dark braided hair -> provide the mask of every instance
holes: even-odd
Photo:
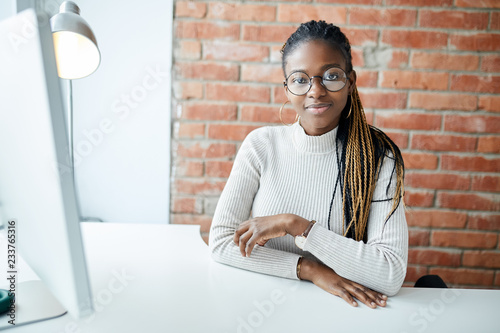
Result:
[[[368,216],[381,166],[385,157],[391,153],[395,161],[395,165],[392,173],[397,175],[396,190],[392,199],[392,208],[385,222],[387,222],[399,205],[404,193],[404,164],[400,150],[388,136],[373,126],[368,125],[358,92],[355,86],[342,112],[337,133],[337,140],[341,145],[339,164],[339,171],[344,176],[339,178],[342,193],[344,228],[344,235],[358,241],[366,241],[366,235]],[[348,39],[337,26],[321,21],[310,21],[301,25],[289,38],[282,48],[282,61],[283,71],[286,77],[285,66],[289,55],[298,47],[304,43],[315,40],[322,40],[341,52],[346,60],[346,71],[349,76],[353,69],[352,64],[351,47]],[[390,181],[386,189],[386,194],[389,195]]]

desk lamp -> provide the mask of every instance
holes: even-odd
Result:
[[[73,114],[72,91],[72,80],[85,77],[93,73],[99,65],[100,61],[100,54],[96,39],[89,25],[80,15],[80,9],[73,1],[64,1],[60,6],[59,12],[50,19],[51,29],[52,30],[57,68],[59,78],[68,79],[68,119],[69,129],[68,133],[69,139],[71,168],[74,168],[73,147]]]

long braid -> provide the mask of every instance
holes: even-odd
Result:
[[[343,230],[345,236],[360,241],[366,241],[366,233],[369,213],[376,184],[384,158],[389,151],[395,160],[394,172],[396,173],[396,190],[393,194],[391,211],[386,218],[386,223],[402,201],[404,190],[403,180],[404,176],[404,164],[400,150],[389,137],[375,127],[368,125],[358,92],[355,86],[342,113],[337,133],[337,139],[342,145],[339,171],[344,176],[340,178],[340,185],[342,189],[343,214],[344,226]],[[284,73],[287,56],[301,43],[313,40],[323,40],[340,50],[346,59],[346,72],[350,73],[352,69],[352,60],[350,43],[345,35],[335,26],[322,21],[311,21],[301,25],[290,37],[282,48],[283,58],[282,63]],[[391,185],[390,181],[385,190],[388,196]]]

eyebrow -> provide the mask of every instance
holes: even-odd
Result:
[[[326,64],[322,66],[320,70],[323,71],[325,71],[330,68],[337,67],[343,69],[340,64],[334,63],[329,63],[331,64]],[[307,71],[304,69],[299,69],[301,68],[293,70],[291,70],[289,75],[296,72],[303,72],[307,74]]]

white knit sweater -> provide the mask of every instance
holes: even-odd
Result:
[[[367,232],[367,244],[342,236],[343,225],[342,216],[342,191],[338,183],[330,218],[330,231],[327,225],[330,204],[337,179],[338,171],[335,143],[337,128],[321,136],[308,136],[299,123],[289,126],[260,127],[247,136],[238,152],[233,168],[218,203],[212,223],[209,244],[214,260],[225,264],[257,272],[293,279],[297,279],[296,272],[297,260],[302,256],[324,263],[341,276],[389,296],[396,294],[402,285],[406,272],[408,248],[408,232],[402,203],[386,223],[386,219],[392,207],[392,201],[379,201],[392,198],[394,187],[385,192],[394,166],[394,158],[385,158],[376,187],[370,211]],[[272,215],[290,213],[317,222],[310,231],[303,252],[295,245],[293,237],[289,235],[271,240],[263,247],[256,245],[250,257],[243,257],[233,240],[234,233],[240,223],[252,217]],[[394,173],[391,186],[397,184]]]

